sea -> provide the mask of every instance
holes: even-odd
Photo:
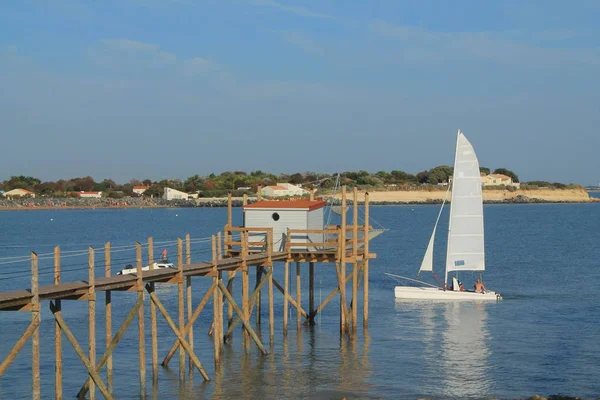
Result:
[[[568,395],[591,399],[600,397],[600,204],[517,204],[484,206],[487,269],[483,275],[485,286],[503,294],[499,302],[415,302],[395,300],[393,287],[399,283],[385,272],[415,278],[440,206],[371,206],[371,224],[388,230],[371,242],[371,251],[377,254],[370,267],[370,316],[368,330],[362,328],[362,298],[360,294],[358,330],[352,338],[339,336],[339,297],[330,302],[316,319],[316,325],[296,327],[295,309],[284,310],[282,296],[275,292],[275,341],[269,342],[267,295],[263,295],[262,322],[256,329],[270,354],[263,356],[254,345],[249,350],[242,347],[242,332],[238,326],[232,341],[225,346],[220,367],[214,368],[212,340],[208,334],[213,316],[210,302],[195,325],[193,348],[212,380],[205,383],[197,371],[179,381],[177,355],[167,367],[159,366],[157,386],[152,383],[148,301],[145,306],[147,390],[145,398],[170,399],[489,399],[515,399],[538,395]],[[223,229],[228,212],[225,208],[0,211],[0,291],[29,288],[30,252],[35,251],[39,258],[40,284],[51,284],[53,246],[61,246],[62,281],[87,280],[89,245],[93,250],[98,277],[104,274],[103,245],[111,241],[113,272],[135,262],[135,243],[140,242],[147,258],[147,237],[153,237],[156,256],[166,250],[170,260],[176,260],[176,240],[190,234],[192,261],[210,260],[210,236]],[[114,352],[114,392],[117,399],[144,399],[140,393],[137,324],[133,323]],[[31,399],[31,346],[28,342],[0,380],[0,399]],[[42,398],[54,398],[54,321],[47,302],[42,302],[41,363]],[[6,356],[29,324],[30,313],[4,312],[0,314],[0,360]],[[74,397],[86,378],[85,368],[68,341],[63,337],[64,376],[63,385],[64,397]],[[87,352],[88,322],[87,301],[63,301],[63,316],[83,349]],[[316,264],[315,300],[318,305],[337,286],[333,264]],[[113,292],[113,335],[137,297],[132,292]],[[447,208],[438,225],[433,269],[442,277],[446,242]],[[177,285],[157,285],[157,294],[173,317],[177,316]],[[104,293],[97,293],[97,360],[104,350]],[[176,339],[166,322],[159,317],[159,356],[161,361]],[[211,283],[211,278],[193,278],[194,304],[198,304]],[[308,264],[301,264],[302,307],[308,308]],[[467,271],[458,277],[469,288],[478,276]],[[289,334],[282,333],[282,313],[290,313]],[[275,264],[275,280],[283,282],[283,264]],[[234,224],[242,224],[241,209],[234,209]],[[420,278],[435,283],[430,273]],[[296,291],[293,277],[290,292]],[[235,292],[239,300],[239,280]]]

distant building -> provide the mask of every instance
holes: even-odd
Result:
[[[237,190],[240,191],[247,191],[251,189],[251,187],[238,187]]]
[[[145,191],[149,189],[149,186],[134,186],[133,189],[133,193],[137,194],[138,195],[142,195]]]
[[[286,183],[278,183],[273,186],[267,186],[261,189],[261,193],[263,196],[270,197],[297,196],[306,196],[310,194],[309,191],[292,184]]]
[[[75,192],[74,194],[82,198],[100,198],[102,197],[102,193],[101,191],[97,192],[89,192],[82,191],[78,192]]]
[[[189,197],[188,193],[187,193],[173,189],[168,187],[164,187],[164,190],[163,199],[168,200],[187,200]]]
[[[481,181],[483,186],[503,186],[501,185],[507,186],[520,187],[520,183],[517,182],[513,182],[512,178],[506,175],[502,174],[493,174],[487,175],[481,174]]]
[[[19,188],[4,192],[4,196],[8,198],[23,197],[28,197],[35,198],[35,193],[26,189]]]

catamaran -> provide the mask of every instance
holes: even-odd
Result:
[[[391,274],[388,275],[417,282],[425,286],[395,286],[395,297],[401,299],[444,300],[496,300],[502,298],[497,292],[486,290],[479,292],[464,290],[455,275],[452,279],[453,285],[448,286],[448,275],[453,272],[460,271],[477,271],[482,273],[485,269],[484,233],[482,189],[478,159],[472,146],[463,133],[459,129],[457,137],[453,177],[437,217],[419,272],[426,271],[433,272],[433,250],[437,225],[440,219],[449,191],[452,193],[449,222],[444,285],[440,287],[420,281]]]

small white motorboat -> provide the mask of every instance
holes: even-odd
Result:
[[[161,260],[153,263],[153,269],[162,269],[169,268],[176,269],[175,265],[168,260],[164,259],[166,260]],[[132,274],[137,273],[137,268],[129,263],[125,268],[118,272],[117,275],[121,275]],[[151,269],[149,265],[142,267],[142,271],[148,271]]]

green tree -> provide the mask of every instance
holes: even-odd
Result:
[[[418,183],[423,184],[428,182],[428,175],[429,175],[428,171],[425,170],[420,172],[416,175]]]
[[[305,178],[303,174],[299,173],[294,173],[296,174],[292,174],[290,178],[290,183],[297,185],[305,182]]]
[[[19,175],[21,176],[12,176],[9,180],[4,183],[5,187],[9,190],[19,188],[31,190],[37,185],[41,184],[41,180],[37,178],[29,176]]]
[[[490,173],[490,169],[486,167],[480,167],[479,170],[480,168],[480,173],[485,173],[487,175],[491,174]]]
[[[431,184],[435,184],[440,183],[445,181],[448,182],[449,178],[453,173],[453,168],[449,166],[443,165],[442,166],[438,166],[432,169],[428,173],[428,177],[427,181]]]
[[[512,171],[505,168],[498,168],[493,171],[493,174],[502,174],[508,176],[512,178],[513,182],[517,183],[520,182],[519,179],[518,175]]]

